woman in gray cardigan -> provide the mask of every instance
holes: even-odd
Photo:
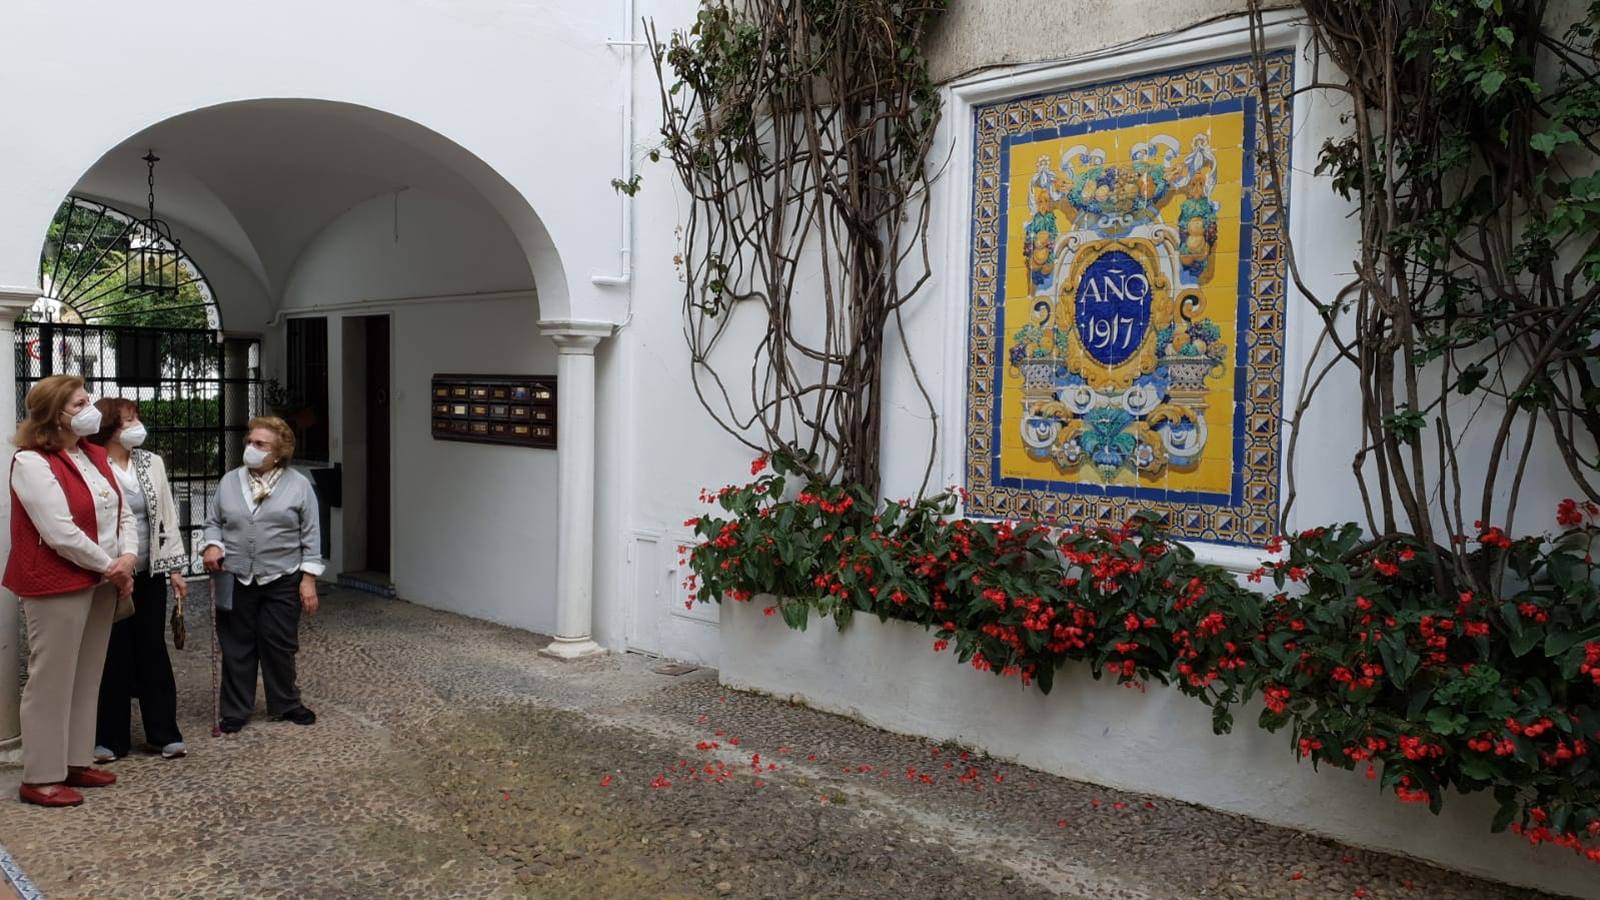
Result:
[[[280,417],[260,417],[250,420],[243,467],[227,472],[219,483],[205,533],[204,561],[208,571],[225,573],[225,584],[212,587],[218,611],[217,631],[223,657],[220,705],[220,729],[231,734],[243,728],[255,706],[256,678],[259,667],[270,716],[307,726],[315,722],[316,715],[302,703],[296,681],[295,658],[301,612],[314,615],[319,605],[315,578],[323,572],[317,499],[308,478],[289,467],[295,444],[293,432]]]

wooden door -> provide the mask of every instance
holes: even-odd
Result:
[[[391,513],[391,424],[390,319],[386,316],[366,317],[367,401],[367,511],[368,569],[377,572],[390,573]]]

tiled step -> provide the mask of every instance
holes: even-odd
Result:
[[[337,583],[340,587],[386,597],[393,598],[397,596],[394,585],[386,573],[368,572],[351,572],[339,574]]]

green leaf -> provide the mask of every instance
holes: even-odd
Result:
[[[1509,642],[1510,649],[1515,657],[1521,657],[1525,655],[1540,643],[1543,629],[1535,627],[1528,627],[1518,634],[1514,634]]]
[[[1569,650],[1561,664],[1561,675],[1564,680],[1571,681],[1577,678],[1582,667],[1586,661],[1586,654],[1584,648],[1580,646],[1575,646]]]
[[[1048,664],[1040,667],[1036,673],[1035,680],[1041,693],[1048,694],[1052,688],[1055,671],[1054,667]]]
[[[1583,633],[1576,631],[1553,631],[1545,638],[1544,645],[1545,655],[1550,658],[1560,655],[1583,640]]]
[[[1480,80],[1480,88],[1486,96],[1494,96],[1506,80],[1506,72],[1499,70],[1490,70],[1484,74]]]
[[[789,601],[779,600],[778,605],[780,613],[786,624],[792,629],[803,631],[806,630],[810,611],[808,604],[794,600]]]
[[[1506,46],[1512,46],[1514,42],[1514,34],[1510,28],[1503,26],[1494,28],[1494,35]]]
[[[1496,833],[1505,832],[1515,818],[1518,810],[1518,805],[1514,799],[1502,802],[1491,824],[1491,832]]]
[[[1522,619],[1515,603],[1507,602],[1501,608],[1501,617],[1514,637],[1519,636],[1523,633]]]
[[[1459,380],[1456,389],[1459,394],[1466,395],[1471,394],[1482,382],[1488,374],[1488,367],[1481,363],[1475,363],[1463,369]]]
[[[1576,132],[1570,129],[1560,128],[1560,130],[1539,132],[1530,137],[1530,143],[1533,148],[1547,155],[1553,154],[1556,148],[1563,144],[1576,142],[1579,138]]]
[[[1414,721],[1421,715],[1423,710],[1434,694],[1434,690],[1430,688],[1419,692],[1412,696],[1408,705],[1406,716],[1408,721]]]
[[[1442,736],[1450,736],[1462,733],[1468,721],[1466,716],[1448,709],[1437,707],[1429,711],[1427,719],[1430,728],[1436,733]]]
[[[1233,722],[1233,716],[1226,706],[1219,705],[1212,708],[1213,732],[1219,735],[1230,733]]]
[[[1464,775],[1478,781],[1493,782],[1498,774],[1495,767],[1485,759],[1477,756],[1464,758],[1460,767]]]

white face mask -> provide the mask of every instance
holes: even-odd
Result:
[[[252,445],[247,445],[243,453],[243,462],[248,468],[255,469],[259,468],[270,458],[270,454],[266,451]]]
[[[146,441],[147,431],[141,422],[136,424],[124,428],[119,435],[119,441],[125,448],[130,450],[138,448]]]
[[[102,415],[98,408],[90,404],[71,418],[71,429],[78,437],[86,437],[97,433],[100,429],[102,422]]]

